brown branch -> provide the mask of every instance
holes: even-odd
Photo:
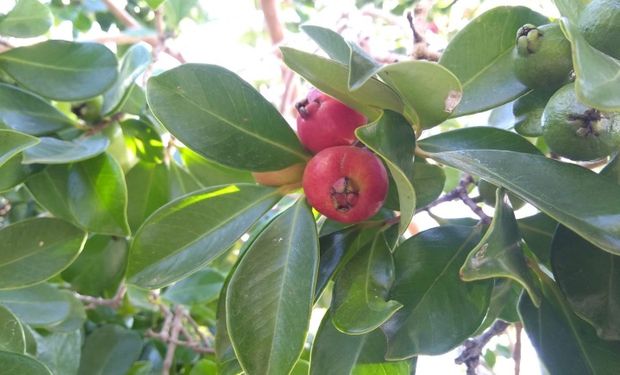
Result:
[[[123,34],[116,35],[106,35],[92,39],[93,42],[102,43],[113,43],[121,45],[128,44],[135,44],[141,42],[147,43],[152,46],[156,46],[158,42],[157,35],[151,34],[139,36]]]
[[[103,0],[109,11],[124,25],[129,28],[136,28],[140,27],[140,23],[124,9],[116,5],[113,0]]]
[[[95,297],[84,295],[77,293],[73,293],[77,298],[84,303],[88,303],[87,304],[84,309],[93,309],[99,306],[106,306],[111,308],[116,309],[120,306],[126,293],[127,289],[125,285],[121,284],[119,288],[113,298],[106,299],[99,297]]]
[[[509,324],[501,320],[497,320],[490,328],[479,336],[464,342],[463,347],[464,347],[462,352],[455,360],[455,364],[465,364],[467,367],[467,375],[475,375],[477,367],[478,367],[482,351],[489,341],[494,337],[501,334],[508,328]]]
[[[522,332],[523,326],[521,322],[515,323],[516,333],[516,340],[513,352],[513,359],[515,363],[515,375],[520,375],[522,344]]]
[[[175,309],[172,320],[170,332],[170,335],[167,341],[167,348],[165,358],[162,365],[162,375],[169,375],[177,345],[180,341],[179,340],[179,335],[181,331],[182,327],[182,323],[183,309],[179,304]]]
[[[284,38],[284,31],[280,19],[277,5],[278,3],[274,0],[261,0],[261,6],[269,34],[274,45],[280,43]]]

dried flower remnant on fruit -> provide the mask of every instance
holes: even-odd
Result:
[[[356,205],[359,197],[359,189],[355,185],[355,184],[350,178],[345,176],[336,181],[332,186],[330,192],[332,200],[336,209],[342,212],[347,212]]]

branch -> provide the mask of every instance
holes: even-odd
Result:
[[[170,336],[167,342],[167,348],[165,358],[163,362],[162,369],[162,375],[169,375],[177,345],[179,342],[178,338],[182,328],[182,321],[183,309],[179,304],[175,309],[172,321],[172,325],[170,331]]]
[[[120,306],[126,293],[127,289],[125,285],[121,284],[119,288],[113,298],[106,299],[99,297],[95,297],[84,295],[77,293],[73,294],[81,301],[87,304],[84,309],[93,309],[99,306],[106,306],[111,308],[116,309]]]
[[[515,375],[520,375],[521,354],[522,344],[522,335],[523,323],[519,322],[515,324],[516,332],[516,339],[515,346],[513,352],[513,359],[515,363]]]
[[[273,44],[275,45],[281,42],[284,38],[284,31],[281,24],[278,11],[277,4],[276,0],[261,0],[261,6],[264,15],[267,28]]]
[[[497,320],[490,328],[479,336],[472,339],[469,339],[463,344],[464,348],[463,352],[455,359],[455,364],[465,364],[467,367],[467,375],[476,375],[476,369],[479,364],[480,357],[484,348],[492,338],[503,333],[508,328],[509,324],[501,320]]]
[[[113,0],[103,0],[109,11],[124,25],[129,28],[136,28],[140,27],[140,23],[124,9],[115,4]]]

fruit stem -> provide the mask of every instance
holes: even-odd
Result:
[[[432,153],[425,151],[418,146],[416,145],[415,151],[415,156],[425,158],[432,158]]]

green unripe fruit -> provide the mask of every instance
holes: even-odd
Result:
[[[480,179],[478,183],[478,187],[479,193],[484,203],[494,208],[496,204],[496,195],[497,187],[485,180]],[[525,205],[525,201],[511,193],[508,193],[508,197],[511,204],[514,210],[517,210]]]
[[[529,93],[521,97],[515,101],[512,109],[515,120],[514,128],[517,133],[527,137],[538,137],[542,135],[541,117],[544,110],[545,105],[553,93],[553,91],[541,90],[534,90]]]
[[[516,45],[513,55],[514,72],[518,80],[528,87],[535,89],[550,89],[559,87],[568,81],[572,70],[571,46],[561,30],[559,25],[554,23],[536,27],[529,24],[524,25],[518,30]]]
[[[606,113],[589,107],[579,101],[576,96],[574,82],[563,87],[552,96],[546,106],[542,117],[543,137],[550,150],[561,156],[578,161],[586,161],[599,159],[607,156],[620,148],[620,113]]]
[[[81,118],[85,121],[90,124],[94,124],[100,121],[102,117],[101,112],[103,104],[103,96],[98,96],[78,105],[73,107],[72,110],[77,116]]]
[[[578,24],[580,30],[586,40],[594,47],[612,57],[620,60],[620,1],[616,0],[592,0],[583,10],[580,16]]]

